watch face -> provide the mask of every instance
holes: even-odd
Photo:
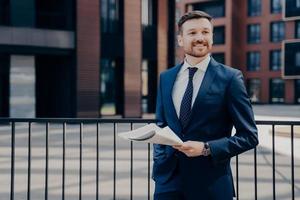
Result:
[[[205,143],[204,146],[203,155],[206,156],[210,155],[210,148],[208,143]]]
[[[205,149],[208,149],[209,147],[208,143],[205,143],[204,145]]]

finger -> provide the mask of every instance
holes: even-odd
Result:
[[[177,150],[181,150],[181,147],[179,146],[173,146],[173,148]]]
[[[189,153],[187,150],[180,148],[178,149],[177,150],[185,154]]]
[[[173,145],[173,148],[179,148],[183,145]]]

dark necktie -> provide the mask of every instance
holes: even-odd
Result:
[[[191,109],[193,93],[193,79],[194,75],[198,68],[194,67],[189,67],[189,78],[186,90],[185,91],[183,98],[181,102],[179,119],[184,130],[187,125],[191,115]]]

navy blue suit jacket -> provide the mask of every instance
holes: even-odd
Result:
[[[157,98],[156,117],[160,127],[168,126],[184,141],[192,140],[197,141],[208,142],[211,150],[211,156],[188,157],[170,146],[160,145],[154,145],[154,151],[153,178],[158,188],[165,188],[162,190],[179,190],[174,185],[174,180],[179,181],[181,186],[180,187],[186,195],[187,199],[195,200],[200,198],[204,200],[209,199],[231,199],[234,194],[233,183],[230,166],[230,158],[255,147],[258,143],[257,130],[251,105],[245,88],[242,73],[238,70],[216,62],[212,57],[193,106],[190,120],[185,130],[182,129],[181,125],[176,113],[172,98],[172,90],[178,73],[182,64],[176,66],[160,74],[160,79]],[[232,137],[231,132],[234,125],[236,132]],[[155,192],[165,192],[159,189]]]

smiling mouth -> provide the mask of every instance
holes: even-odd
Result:
[[[195,45],[193,46],[197,48],[201,48],[205,47],[205,45],[201,45],[197,44],[199,45]]]
[[[194,43],[193,46],[198,47],[203,47],[207,45],[203,43],[202,43]]]

